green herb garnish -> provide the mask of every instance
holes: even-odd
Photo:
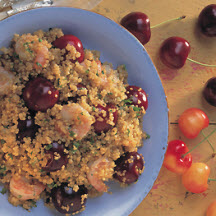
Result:
[[[129,137],[130,132],[129,128],[128,130],[127,128],[128,135]]]
[[[70,137],[74,137],[75,133],[73,131],[69,131],[70,135]]]
[[[146,139],[149,139],[150,137],[150,135],[146,133]]]
[[[41,67],[43,66],[38,62],[36,62],[36,66],[37,65]]]
[[[7,191],[7,189],[6,188],[2,188],[2,191],[1,189],[0,193],[4,195]]]
[[[45,146],[46,151],[47,150],[50,150],[52,148],[52,144],[49,144]]]
[[[13,161],[13,157],[11,153],[9,153],[8,155]]]
[[[139,107],[135,107],[134,105],[133,110],[136,111],[140,111],[142,109]]]
[[[1,139],[0,142],[1,144],[5,144],[7,142],[3,139]]]
[[[130,104],[132,104],[133,103],[131,99],[130,98],[128,99],[123,100],[123,101],[125,105],[129,103]]]
[[[40,42],[42,42],[42,39],[40,38],[37,40]]]

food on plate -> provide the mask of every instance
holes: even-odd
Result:
[[[84,49],[81,41],[73,35],[64,35],[61,29],[54,28],[46,32],[39,30],[32,34],[14,35],[9,48],[1,48],[0,69],[0,140],[1,144],[0,151],[0,182],[4,183],[6,188],[9,192],[9,202],[16,206],[20,205],[27,209],[33,207],[38,199],[43,198],[46,204],[51,207],[55,207],[60,213],[66,214],[77,213],[83,210],[88,197],[98,196],[105,192],[110,192],[105,181],[117,180],[123,185],[135,183],[144,169],[144,157],[136,151],[142,146],[143,139],[150,137],[142,129],[142,117],[145,113],[148,106],[147,94],[140,87],[128,85],[125,65],[121,65],[114,69],[112,65],[106,62],[102,63],[98,51]]]

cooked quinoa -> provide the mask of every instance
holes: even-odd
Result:
[[[60,49],[54,46],[56,39],[63,37],[64,35],[61,29],[54,28],[46,32],[39,30],[32,34],[14,35],[9,48],[1,48],[2,53],[0,59],[0,155],[2,159],[0,163],[0,182],[4,183],[9,193],[9,202],[15,206],[20,205],[27,210],[35,206],[38,199],[43,198],[46,204],[52,207],[53,203],[57,210],[63,213],[76,213],[83,210],[87,196],[97,196],[109,191],[104,181],[112,181],[121,178],[114,178],[116,174],[116,161],[127,153],[136,152],[138,148],[142,146],[142,139],[148,137],[142,130],[141,118],[145,111],[144,107],[134,106],[127,96],[126,87],[128,87],[127,80],[127,72],[125,66],[121,65],[114,69],[110,63],[100,61],[100,52],[84,49],[84,58],[80,64],[81,55],[73,45],[67,44],[66,48]],[[45,80],[53,85],[54,93],[49,89],[48,93],[56,103],[46,109],[40,110],[32,99],[30,90],[35,94],[34,86],[39,89],[40,80]],[[63,186],[71,193],[80,193],[80,206],[74,208],[72,203],[58,207],[59,200],[55,200],[55,193],[62,193]],[[137,175],[142,174],[144,167],[137,166]],[[38,78],[38,85],[30,83]],[[100,131],[101,124],[106,127]],[[121,184],[129,183],[123,180]],[[29,121],[32,125],[28,126]]]

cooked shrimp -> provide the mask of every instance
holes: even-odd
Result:
[[[13,84],[14,76],[13,74],[7,71],[2,67],[0,67],[0,95],[3,95],[7,93],[9,89],[12,85]]]
[[[44,67],[44,65],[45,65],[48,58],[48,54],[49,52],[47,47],[45,46],[40,46],[42,47],[38,48],[36,56],[34,63],[34,65],[35,69],[39,69],[40,67]]]
[[[27,34],[23,34],[18,40],[15,45],[15,50],[21,60],[30,61],[34,61],[34,68],[37,69],[38,69],[45,66],[49,56],[49,51],[47,46],[35,35]]]
[[[104,70],[102,74],[102,68],[101,61],[100,60],[96,60],[96,61],[98,68],[98,74],[100,78],[100,82],[102,86],[106,85],[107,83],[107,77],[105,73],[104,75]]]
[[[102,192],[107,192],[108,187],[106,185],[103,181],[108,180],[106,179],[111,178],[113,173],[112,172],[113,168],[112,164],[107,158],[103,157],[101,157],[92,163],[89,168],[90,168],[90,170],[88,174],[87,173],[87,177],[90,183],[97,191]],[[102,173],[101,175],[100,177],[100,173]],[[103,172],[100,171],[103,170]],[[105,176],[107,177],[104,177]]]
[[[81,140],[90,130],[91,126],[93,122],[91,115],[88,112],[88,111],[78,104],[72,103],[73,104],[64,105],[61,111],[61,115],[63,119],[69,122],[71,121],[72,123],[71,131],[72,131],[76,134],[75,137],[77,140]]]
[[[45,189],[45,185],[37,181],[31,181],[21,176],[15,175],[11,178],[10,183],[10,190],[11,194],[12,194],[20,200],[36,199],[40,197],[39,196],[43,191]]]

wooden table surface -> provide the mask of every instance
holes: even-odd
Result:
[[[200,12],[203,8],[209,4],[216,3],[215,1],[207,0],[113,0],[103,0],[93,11],[100,13],[112,19],[118,23],[122,17],[130,12],[136,11],[140,11],[145,13],[149,16],[151,24],[154,25],[166,20],[184,15],[187,16],[185,20],[165,24],[157,28],[152,29],[152,36],[150,42],[145,47],[156,67],[161,78],[167,96],[170,113],[169,118],[169,122],[176,122],[180,114],[186,109],[192,107],[197,107],[203,109],[207,114],[211,122],[216,122],[216,107],[209,106],[202,96],[202,92],[204,85],[208,79],[216,75],[216,68],[209,68],[197,65],[188,61],[182,69],[178,70],[172,70],[164,66],[160,61],[158,54],[159,47],[163,40],[172,36],[179,36],[188,40],[191,46],[190,58],[210,64],[216,64],[216,38],[209,38],[202,36],[197,28],[197,19]],[[162,167],[158,177],[151,191],[138,207],[130,216],[154,216],[158,215],[163,216],[180,216],[185,215],[200,216],[204,216],[208,206],[216,197],[216,182],[209,183],[209,189],[205,192],[201,194],[192,194],[187,192],[181,184],[181,177],[169,171]],[[211,158],[212,149],[206,141],[198,148],[192,152],[193,162],[207,162],[211,169],[210,178],[216,178],[216,165],[215,167],[216,158]],[[180,139],[184,140],[190,149],[204,138],[201,134],[195,139],[191,140],[185,138],[178,129],[178,125],[169,124],[169,140]],[[203,131],[207,136],[216,126],[212,125]],[[215,136],[214,135],[209,138],[216,148]],[[143,182],[143,187],[145,186],[145,182]]]

